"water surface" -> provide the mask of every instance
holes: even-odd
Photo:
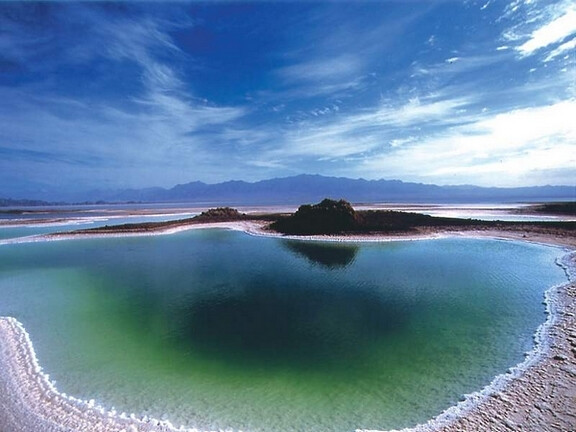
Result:
[[[92,239],[0,246],[0,315],[16,316],[29,331],[40,361],[62,391],[128,412],[144,413],[180,424],[208,429],[229,427],[250,431],[347,431],[359,428],[385,429],[412,426],[431,418],[458,401],[462,395],[487,385],[495,375],[522,361],[524,352],[531,350],[533,333],[544,320],[543,292],[549,287],[564,281],[563,271],[553,263],[560,250],[522,243],[488,240],[457,239],[371,244],[332,244],[253,237],[225,230],[203,230],[156,237]]]

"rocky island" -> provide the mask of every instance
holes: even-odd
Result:
[[[355,210],[351,204],[344,200],[335,200],[327,198],[316,204],[303,204],[293,214],[277,213],[243,213],[231,207],[221,207],[209,209],[194,217],[169,221],[122,224],[48,234],[46,237],[53,239],[79,236],[132,235],[158,234],[200,227],[229,227],[234,224],[237,228],[264,235],[278,235],[296,237],[322,236],[363,239],[384,236],[389,238],[423,237],[444,234],[469,234],[486,236],[505,237],[537,241],[553,237],[555,244],[572,245],[576,244],[576,221],[509,221],[468,219],[449,217],[441,217],[412,212],[389,210]],[[562,203],[551,207],[555,213],[572,215],[574,203]],[[529,208],[528,212],[541,212],[548,208],[544,204]]]
[[[387,210],[373,210],[355,211],[351,204],[344,200],[326,199],[316,205],[302,205],[293,215],[270,215],[276,219],[267,228],[272,231],[291,236],[305,236],[316,235],[364,238],[386,235],[388,237],[418,237],[443,234],[467,233],[477,235],[518,238],[526,240],[540,241],[547,237],[553,237],[556,243],[571,245],[576,244],[576,222],[572,221],[489,221],[473,219],[438,217],[417,213]],[[558,204],[556,208],[565,212],[572,211],[572,203]]]

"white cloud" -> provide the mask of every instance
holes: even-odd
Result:
[[[434,79],[450,77],[456,77],[462,74],[476,72],[480,70],[503,61],[507,57],[506,50],[497,48],[497,53],[479,54],[449,58],[439,63],[424,65],[417,62],[412,65],[414,71],[411,77],[434,77]]]
[[[172,186],[177,183],[188,181],[202,169],[207,180],[210,174],[222,176],[217,180],[228,179],[228,174],[212,168],[221,164],[222,146],[226,147],[228,160],[232,161],[237,155],[235,146],[252,143],[260,137],[242,131],[241,119],[247,113],[243,108],[207,106],[159,92],[150,94],[138,102],[141,109],[124,110],[110,105],[87,103],[55,97],[44,97],[19,90],[0,87],[0,111],[3,125],[0,131],[0,139],[12,150],[7,156],[26,157],[30,179],[42,178],[50,173],[57,172],[68,182],[67,188],[85,186],[90,188],[109,182],[115,186],[138,187],[144,185]],[[13,170],[17,161],[6,157],[0,163],[0,168]],[[34,127],[30,127],[30,118],[34,118]],[[233,126],[239,130],[229,132]],[[189,170],[194,166],[194,174]]]
[[[562,42],[565,38],[570,36],[576,32],[576,7],[572,6],[562,12],[562,15],[556,17],[534,31],[532,33],[529,40],[516,48],[523,56],[531,55],[540,49],[548,46],[552,44]]]
[[[544,61],[548,62],[570,51],[576,49],[576,36],[575,38],[567,42],[566,42],[559,46],[555,49],[546,57]]]
[[[204,105],[200,103],[189,100],[185,100],[181,95],[176,96],[162,92],[152,92],[142,99],[138,100],[141,105],[148,108],[147,114],[134,114],[134,117],[143,118],[151,125],[155,123],[162,123],[172,128],[172,135],[189,132],[203,127],[209,125],[224,124],[238,119],[246,114],[246,109],[237,107],[221,107]]]
[[[417,140],[415,137],[411,136],[407,138],[396,138],[391,140],[390,143],[390,147],[395,148],[401,147],[405,145],[413,142]]]
[[[498,184],[512,186],[525,184],[532,171],[542,170],[572,172],[576,177],[576,125],[572,120],[576,115],[576,101],[571,100],[549,105],[516,110],[504,113],[478,118],[476,122],[451,128],[433,136],[425,137],[373,158],[366,159],[360,169],[365,173],[369,172],[375,177],[380,177],[384,173],[392,177],[407,178],[442,183],[466,183],[490,185]]]
[[[480,10],[484,10],[488,8],[492,1],[493,0],[490,0],[486,2],[480,9]]]
[[[284,79],[290,82],[311,81],[326,81],[331,82],[336,81],[344,77],[350,77],[360,72],[363,64],[355,56],[349,55],[340,55],[338,56],[324,59],[307,61],[284,67],[278,70],[278,74]]]
[[[470,129],[473,133],[477,133],[488,138],[483,147],[488,151],[503,148],[507,149],[526,146],[542,139],[552,139],[557,138],[567,142],[572,141],[576,146],[576,125],[573,120],[576,116],[576,101],[564,101],[550,105],[516,110],[494,116],[476,123]]]
[[[465,98],[459,98],[455,99],[423,101],[418,98],[413,98],[406,104],[400,107],[386,107],[379,110],[370,117],[377,121],[384,126],[392,125],[399,126],[422,126],[431,123],[438,125],[445,125],[460,121],[453,116],[463,112],[471,101]]]
[[[90,15],[95,22],[95,31],[100,37],[102,47],[98,47],[102,54],[116,61],[130,61],[135,63],[143,70],[142,79],[144,85],[153,90],[170,90],[182,88],[182,83],[175,70],[166,63],[157,60],[156,53],[162,52],[165,57],[171,56],[174,61],[181,54],[180,50],[174,43],[163,26],[168,26],[166,22],[155,20],[150,18],[142,20],[120,19],[110,21],[98,15]]]
[[[141,65],[144,67],[145,72],[143,76],[144,83],[148,89],[165,89],[170,90],[179,88],[182,84],[174,71],[169,67],[163,64],[152,61]]]
[[[465,117],[465,109],[471,102],[466,98],[442,100],[437,96],[422,99],[414,98],[400,106],[386,105],[348,115],[339,113],[327,120],[310,121],[302,122],[298,128],[286,132],[282,146],[262,156],[271,159],[286,158],[315,157],[319,160],[330,160],[361,155],[389,145],[393,143],[400,143],[398,135],[404,136],[406,132],[414,128],[419,129],[425,127],[446,127],[467,121]]]

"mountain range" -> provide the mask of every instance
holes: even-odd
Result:
[[[228,205],[251,204],[293,204],[318,201],[327,197],[337,199],[342,198],[352,202],[438,202],[471,203],[478,202],[557,201],[576,200],[576,186],[546,186],[511,188],[482,187],[466,185],[458,186],[439,186],[430,184],[412,183],[395,180],[374,180],[354,179],[316,175],[299,175],[290,177],[269,179],[251,183],[242,181],[231,181],[215,184],[207,184],[199,181],[177,185],[169,189],[160,188],[130,189],[120,191],[98,192],[92,193],[90,199],[112,202],[190,202],[206,204],[224,204]]]
[[[371,180],[313,175],[299,175],[290,177],[269,179],[255,182],[231,181],[214,184],[208,184],[198,181],[177,185],[169,189],[157,187],[140,189],[108,190],[95,190],[80,196],[56,198],[61,205],[64,201],[71,203],[97,202],[116,203],[134,202],[153,203],[175,203],[182,202],[213,206],[222,205],[259,205],[294,204],[318,202],[324,198],[343,199],[356,203],[380,203],[384,202],[401,203],[442,203],[523,202],[576,201],[576,186],[544,186],[511,188],[481,187],[469,185],[451,186],[404,182],[397,180]],[[47,205],[49,200],[39,201],[18,199],[0,199],[0,206],[20,206]]]

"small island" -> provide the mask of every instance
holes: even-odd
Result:
[[[336,236],[344,238],[352,238],[360,236],[364,238],[383,236],[390,238],[423,237],[442,234],[470,234],[484,236],[506,237],[543,242],[553,237],[555,243],[570,245],[576,244],[576,221],[494,221],[430,216],[425,214],[387,210],[373,210],[355,211],[351,204],[344,200],[326,199],[319,203],[312,205],[302,205],[293,215],[275,215],[276,220],[268,226],[268,230],[291,236]],[[560,207],[569,212],[573,204],[565,203]]]
[[[346,239],[373,239],[384,236],[388,239],[423,238],[438,235],[470,235],[500,237],[528,240],[545,243],[552,239],[555,244],[568,245],[576,245],[576,221],[509,221],[469,219],[433,216],[412,212],[389,210],[355,210],[349,202],[343,199],[337,200],[327,198],[316,204],[303,204],[294,214],[272,213],[243,213],[231,207],[221,207],[209,209],[194,217],[162,222],[149,222],[114,225],[49,234],[44,237],[55,239],[80,236],[135,235],[158,234],[202,227],[234,227],[238,229],[264,235],[299,237],[319,236]],[[564,212],[571,212],[575,203],[564,203],[559,207]],[[546,204],[533,207],[546,209]]]

